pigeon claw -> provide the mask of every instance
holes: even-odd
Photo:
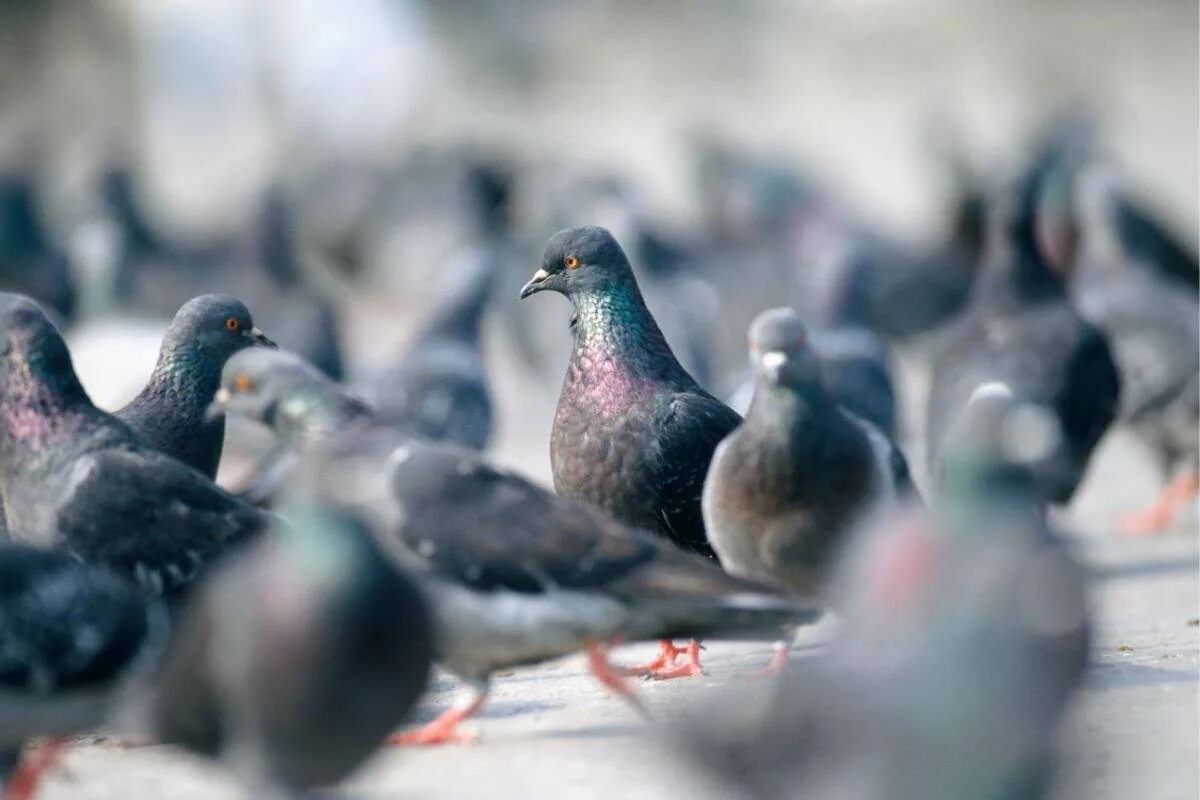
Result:
[[[607,659],[607,648],[601,645],[593,643],[586,646],[587,663],[589,670],[597,680],[607,688],[632,705],[635,710],[645,719],[652,719],[652,715],[631,687],[627,685],[623,678],[622,671],[617,669]]]
[[[648,676],[664,669],[673,668],[679,656],[683,651],[675,647],[671,640],[659,640],[659,653],[654,659],[639,665],[622,668],[621,672],[626,676]]]
[[[700,662],[700,644],[695,640],[690,640],[685,648],[686,660],[683,664],[669,666],[651,672],[646,676],[650,679],[658,681],[689,677],[700,677],[704,674]]]
[[[774,652],[769,662],[763,669],[750,673],[750,677],[761,678],[768,678],[777,676],[782,673],[788,664],[789,656],[789,647],[788,643],[781,643],[776,645]]]
[[[1159,533],[1169,526],[1179,508],[1196,496],[1200,488],[1200,473],[1189,471],[1177,477],[1161,490],[1147,508],[1126,515],[1121,519],[1120,526],[1122,532],[1131,535],[1147,535]]]
[[[55,738],[25,753],[11,778],[3,796],[5,800],[33,800],[43,775],[56,764],[67,742],[66,738]]]
[[[472,693],[462,701],[454,704],[429,723],[417,729],[393,733],[385,739],[385,744],[404,746],[431,746],[447,744],[467,744],[475,741],[475,733],[458,730],[458,725],[477,712],[484,702],[486,696],[481,693]]]

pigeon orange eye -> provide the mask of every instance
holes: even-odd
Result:
[[[239,321],[234,317],[228,317],[224,323],[224,327],[229,331],[235,331],[239,329],[240,325]]]
[[[564,263],[567,269],[574,269],[578,267],[580,262],[579,262],[578,258],[572,255],[565,256]]]
[[[232,386],[235,391],[242,392],[246,392],[253,388],[253,382],[247,374],[241,373],[234,377]]]

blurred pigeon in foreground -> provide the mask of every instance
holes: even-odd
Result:
[[[836,553],[856,527],[903,496],[916,495],[904,456],[890,439],[875,426],[839,406],[822,385],[819,361],[806,339],[806,330],[793,310],[780,308],[760,313],[750,329],[750,350],[757,374],[754,398],[743,422],[717,448],[704,486],[703,507],[708,536],[725,569],[735,575],[776,583],[802,596],[817,596]],[[771,668],[781,667],[786,660],[787,647],[780,647]]]
[[[65,550],[89,563],[131,576],[152,592],[175,593],[185,588],[205,565],[228,548],[260,531],[269,517],[245,505],[194,470],[150,447],[126,423],[96,408],[77,379],[66,344],[40,308],[26,297],[0,294],[0,484],[11,538],[41,547]]]
[[[562,495],[597,506],[623,523],[659,534],[687,551],[715,557],[706,537],[700,502],[704,479],[715,448],[737,425],[741,417],[707,392],[680,366],[644,302],[628,260],[611,234],[601,227],[562,230],[550,239],[540,268],[521,291],[522,298],[548,289],[564,294],[573,305],[571,324],[574,344],[551,432],[550,453],[555,489]],[[662,678],[699,674],[699,648],[691,642],[686,665],[676,668],[677,649],[665,640],[659,657],[645,667]]]
[[[34,796],[40,776],[51,764],[64,736],[96,728],[108,720],[126,693],[147,677],[167,638],[166,617],[158,606],[148,605],[141,592],[110,574],[89,567],[68,556],[8,543],[0,544],[0,782],[8,800],[27,800]],[[51,736],[51,741],[21,758],[21,748],[29,739]]]
[[[361,386],[363,395],[377,410],[380,416],[416,434],[432,440],[444,440],[481,450],[486,447],[492,432],[492,405],[480,346],[481,328],[497,267],[486,252],[478,251],[473,264],[459,276],[460,285],[453,295],[438,309],[401,358]]]
[[[1027,465],[1045,439],[1020,437],[1026,424],[1053,423],[1049,412],[1016,402],[1006,387],[988,387],[977,394],[957,423],[953,448],[948,448],[943,485],[933,514],[915,510],[891,516],[859,538],[842,563],[837,586],[844,615],[843,639],[769,689],[725,698],[687,726],[680,742],[690,761],[721,780],[731,798],[783,800],[800,796],[814,800],[957,800],[964,798],[1028,800],[1045,796],[1052,778],[1058,730],[1072,693],[1082,680],[1088,653],[1087,616],[1082,571],[1063,553],[1043,525],[1039,490]]]
[[[428,744],[457,740],[455,726],[483,704],[491,672],[588,650],[590,668],[605,685],[628,697],[629,691],[606,660],[608,644],[664,636],[704,635],[719,638],[777,638],[784,628],[816,617],[810,604],[791,600],[760,584],[730,577],[712,564],[617,523],[596,510],[549,493],[512,474],[493,468],[471,451],[443,444],[423,443],[357,412],[346,428],[326,423],[340,416],[338,388],[311,369],[300,371],[279,352],[246,351],[230,361],[222,399],[229,414],[253,417],[303,446],[298,474],[315,482],[314,491],[330,502],[353,508],[387,532],[386,547],[419,575],[431,599],[438,636],[438,661],[471,687],[471,693],[424,729],[395,737],[398,742]]]
[[[1082,319],[1069,304],[1059,265],[1047,262],[1039,236],[1037,209],[1042,180],[1037,171],[1023,178],[1014,192],[1000,199],[994,210],[988,248],[968,309],[947,333],[934,363],[928,413],[928,450],[932,473],[937,475],[946,441],[946,429],[977,387],[993,381],[1004,381],[1020,399],[1052,409],[1063,432],[1058,447],[1033,468],[1045,499],[1062,505],[1071,499],[1082,478],[1093,450],[1116,416],[1120,391],[1119,378],[1105,334]]]
[[[115,414],[154,447],[215,480],[223,446],[225,423],[223,416],[206,414],[218,386],[223,366],[230,356],[248,346],[275,347],[254,324],[249,311],[236,299],[220,295],[205,295],[192,299],[180,309],[164,336],[157,363],[148,383],[138,396]]]
[[[1185,282],[1162,274],[1135,251],[1128,251],[1118,236],[1120,215],[1115,187],[1097,166],[1082,173],[1075,189],[1083,228],[1080,261],[1071,279],[1071,295],[1084,317],[1107,333],[1121,377],[1120,422],[1128,426],[1151,448],[1165,477],[1170,478],[1174,469],[1183,468],[1144,511],[1126,516],[1122,526],[1130,533],[1150,533],[1168,526],[1176,512],[1200,490],[1200,313],[1194,288]]]
[[[221,761],[261,797],[282,789],[288,797],[340,781],[363,762],[406,717],[426,688],[434,642],[425,603],[416,587],[391,566],[370,535],[357,521],[311,507],[287,506],[287,521],[257,540],[251,549],[218,567],[198,590],[181,621],[161,675],[153,704],[152,725],[159,739]]]

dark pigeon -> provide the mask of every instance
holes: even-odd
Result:
[[[223,416],[206,413],[218,387],[222,369],[227,359],[236,352],[251,346],[275,347],[254,324],[249,311],[236,299],[221,295],[202,295],[182,306],[165,334],[155,368],[147,385],[137,397],[115,414],[151,445],[210,478],[215,479],[223,447],[225,424]]]
[[[1110,177],[1096,165],[1084,171],[1077,180],[1074,192],[1081,238],[1079,262],[1072,273],[1070,293],[1081,314],[1107,334],[1121,378],[1121,401],[1118,421],[1137,434],[1155,456],[1165,479],[1174,478],[1144,511],[1127,516],[1121,523],[1129,533],[1157,532],[1169,524],[1178,509],[1194,496],[1200,484],[1200,322],[1194,288],[1163,273],[1134,249],[1130,249],[1120,237],[1120,197]]]
[[[584,227],[560,231],[550,239],[540,268],[521,291],[522,298],[548,289],[564,294],[573,305],[571,324],[574,344],[551,430],[550,455],[555,489],[562,495],[596,506],[625,524],[656,533],[688,551],[716,558],[706,536],[700,501],[704,478],[716,446],[741,420],[736,413],[701,388],[679,364],[643,300],[627,257],[610,233],[601,227]],[[662,677],[699,673],[698,650],[692,643],[686,673],[669,670]],[[661,657],[647,666],[673,666],[675,649],[664,641]]]
[[[1038,208],[1043,177],[1035,169],[994,204],[988,248],[968,309],[946,333],[934,363],[927,428],[931,472],[937,475],[948,427],[977,387],[996,380],[1005,383],[1021,399],[1053,410],[1063,433],[1058,447],[1034,468],[1046,500],[1059,504],[1068,503],[1082,479],[1094,448],[1117,415],[1120,390],[1119,377],[1108,341],[1100,330],[1082,319],[1069,302],[1063,279],[1064,262],[1048,262],[1039,232]]]
[[[399,359],[359,387],[364,398],[374,405],[381,416],[420,436],[433,440],[443,440],[479,450],[484,449],[491,437],[493,422],[492,403],[481,349],[481,329],[497,267],[485,251],[478,251],[460,275],[458,288],[433,315]]]
[[[750,330],[750,352],[757,374],[754,397],[743,423],[718,446],[705,483],[703,506],[708,536],[725,569],[732,574],[778,584],[800,595],[817,596],[837,553],[857,527],[898,500],[915,495],[904,456],[883,431],[840,406],[822,384],[820,361],[806,340],[806,330],[794,310],[783,308],[760,313]]]
[[[735,697],[725,696],[688,724],[680,738],[689,762],[718,779],[731,799],[776,800],[801,796],[815,800],[955,800],[966,797],[1029,800],[1046,796],[1054,772],[1059,730],[1072,695],[1084,678],[1089,644],[1084,577],[1044,524],[1040,490],[1028,466],[1053,429],[1053,413],[1016,402],[1007,388],[990,387],[978,393],[959,420],[934,511],[911,510],[891,515],[856,539],[836,572],[834,595],[843,616],[842,636],[828,649],[770,688]],[[1029,424],[1037,430],[1032,438],[1022,435]]]
[[[287,522],[260,538],[246,552],[216,568],[197,591],[181,619],[159,679],[152,708],[152,726],[158,739],[223,762],[259,797],[283,790],[290,796],[338,782],[360,765],[408,715],[425,689],[431,666],[433,634],[425,602],[417,588],[393,567],[360,522],[316,507],[287,505]]]
[[[245,505],[199,473],[151,447],[124,422],[94,407],[75,374],[67,347],[42,310],[26,297],[0,294],[0,483],[10,535],[15,540],[71,553],[86,562],[130,576],[154,593],[176,594],[184,589],[204,566],[231,547],[261,531],[269,516]]]
[[[69,319],[75,310],[75,289],[69,260],[61,248],[56,245],[37,207],[35,187],[31,175],[22,171],[0,172],[0,291],[19,292],[33,297],[55,312],[62,319]]]
[[[491,673],[588,649],[591,669],[610,689],[629,694],[602,652],[609,642],[701,634],[718,638],[776,638],[786,626],[806,621],[817,615],[810,605],[788,599],[758,583],[732,578],[712,564],[620,524],[595,509],[549,493],[512,474],[490,466],[473,451],[437,443],[424,443],[370,415],[313,369],[299,370],[280,352],[246,351],[229,362],[223,402],[228,414],[259,420],[299,447],[298,482],[315,481],[315,491],[326,501],[351,508],[387,533],[388,548],[421,578],[431,598],[438,632],[438,661],[472,688],[470,695],[424,729],[398,737],[398,741],[427,744],[458,739],[455,725],[482,705]],[[345,418],[339,407],[354,409],[345,427],[329,422]]]
[[[160,607],[148,603],[140,591],[113,575],[92,568],[67,555],[35,549],[11,543],[0,543],[0,784],[7,798],[31,798],[63,736],[95,729],[110,719],[125,699],[148,675],[166,641],[168,625]],[[53,741],[21,758],[22,746],[31,739],[49,737]]]

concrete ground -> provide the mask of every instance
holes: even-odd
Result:
[[[1106,442],[1083,493],[1064,520],[1077,530],[1078,555],[1094,572],[1092,604],[1097,625],[1093,671],[1073,710],[1065,737],[1065,760],[1058,797],[1097,800],[1194,800],[1200,790],[1197,689],[1200,610],[1197,576],[1199,550],[1194,509],[1188,509],[1171,532],[1152,538],[1125,538],[1110,531],[1115,512],[1145,497],[1153,486],[1152,470],[1135,444],[1118,433]],[[686,772],[661,745],[655,729],[589,677],[580,658],[575,657],[496,678],[492,697],[473,727],[479,736],[475,744],[426,750],[386,749],[338,794],[347,798],[438,798],[442,800],[492,800],[538,798],[654,800],[686,794],[695,800],[723,800],[721,791]],[[71,750],[62,769],[47,779],[42,800],[222,800],[242,796],[234,783],[216,769],[160,745],[121,750],[85,744]],[[714,644],[706,653],[706,677],[637,686],[658,721],[676,721],[696,701],[763,664],[769,653],[766,646]],[[418,715],[424,721],[450,701],[456,688],[451,679],[439,677]],[[654,648],[643,645],[619,651],[620,660],[643,660]],[[794,669],[803,669],[804,652],[795,653]]]

